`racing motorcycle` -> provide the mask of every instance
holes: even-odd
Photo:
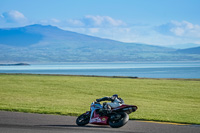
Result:
[[[123,126],[128,122],[129,118],[128,114],[129,114],[136,111],[137,110],[137,106],[133,105],[129,105],[123,104],[120,106],[116,108],[111,108],[111,111],[110,109],[109,113],[105,111],[102,111],[103,107],[99,102],[92,102],[91,106],[90,107],[90,111],[88,111],[85,113],[79,116],[76,120],[76,124],[79,126],[85,126],[87,124],[107,125],[109,125],[113,128],[118,128]]]

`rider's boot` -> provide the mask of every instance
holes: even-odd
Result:
[[[106,102],[104,103],[103,104],[103,108],[106,113],[107,114],[111,113],[111,108]]]

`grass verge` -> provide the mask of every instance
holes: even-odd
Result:
[[[169,80],[165,79],[140,79],[118,78],[96,77],[67,76],[38,75],[8,75],[0,74],[0,110],[15,111],[37,113],[39,113],[69,115],[77,116],[89,109],[91,102],[98,98],[106,96],[110,96],[116,93],[120,95],[124,100],[126,104],[132,104],[137,105],[139,109],[134,113],[130,114],[130,119],[147,120],[171,122],[200,124],[200,80],[183,80],[173,79]]]

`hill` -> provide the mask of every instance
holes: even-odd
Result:
[[[199,47],[200,45],[200,44],[190,43],[186,43],[184,44],[178,44],[170,46],[169,47],[177,49],[186,49],[190,48]]]
[[[200,54],[200,47],[193,47],[195,48],[191,48],[178,50],[176,51],[178,52],[186,54]]]
[[[0,29],[0,62],[63,62],[116,62],[123,61],[121,62],[130,61],[168,61],[191,60],[200,60],[200,56],[195,56],[188,54],[183,54],[178,52],[174,49],[162,47],[143,44],[133,43],[127,43],[106,39],[90,36],[69,31],[65,31],[53,26],[47,25],[48,26],[40,25],[36,24],[23,27],[15,28]]]

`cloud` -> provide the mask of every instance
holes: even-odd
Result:
[[[113,18],[114,22],[112,22],[112,19],[108,19],[109,17],[108,18],[103,16],[99,17],[95,16],[91,16],[89,17],[85,17],[81,19],[71,19],[69,25],[69,20],[66,24],[66,25],[59,27],[65,30],[68,30],[80,33],[103,38],[106,38],[119,41],[125,42],[129,42],[142,43],[163,46],[168,46],[176,44],[194,43],[198,43],[199,45],[200,39],[198,35],[200,32],[198,29],[200,27],[197,25],[195,25],[186,21],[179,22],[177,21],[172,21],[168,23],[162,25],[158,25],[155,29],[155,26],[142,24],[127,24],[122,21],[118,21],[114,19]]]
[[[26,23],[27,22],[27,18],[20,12],[15,10],[10,10],[12,11],[5,12],[1,14],[1,18],[8,23]]]
[[[121,20],[117,20],[112,18],[113,17],[105,16],[96,16],[88,15],[80,19],[73,19],[67,20],[67,21],[70,26],[83,27],[97,28],[98,27],[115,27],[124,26],[127,24]]]
[[[55,18],[50,18],[52,19],[39,20],[40,21],[34,23],[37,23],[45,25],[59,26],[61,26],[62,23],[64,23],[60,20]]]
[[[59,19],[53,18],[50,20],[54,23],[60,23],[61,21]]]
[[[115,19],[109,16],[100,16],[96,15],[96,16],[91,15],[87,15],[82,18],[78,19],[69,19],[64,21],[54,26],[57,26],[62,29],[67,30],[68,30],[80,33],[89,35],[94,36],[111,39],[116,39],[114,36],[115,32],[124,31],[123,32],[123,33],[127,33],[123,30],[127,30],[127,24],[121,20]]]
[[[13,10],[0,14],[0,27],[18,27],[37,23],[38,24],[51,25],[56,26],[64,30],[68,30],[80,33],[103,38],[111,39],[124,42],[130,42],[143,43],[163,46],[167,46],[176,44],[193,43],[200,44],[200,25],[194,24],[190,22],[186,21],[171,21],[167,23],[156,26],[156,27],[147,23],[139,23],[135,24],[134,22],[130,23],[127,23],[121,20],[113,18],[109,16],[87,15],[81,18],[75,19],[65,19],[63,20],[55,18],[51,18],[43,20],[32,21],[26,18],[24,14],[16,10]]]
[[[157,27],[156,26],[156,31],[157,31],[162,34],[167,35],[169,35],[174,36],[174,35],[178,37],[186,37],[199,38],[200,36],[200,25],[189,23],[191,22],[185,21],[180,22],[176,21],[171,21],[171,22],[161,25]]]
[[[75,27],[83,27],[85,24],[82,22],[80,21],[82,20],[70,19],[68,20],[66,21],[68,22],[66,22],[68,26]]]

